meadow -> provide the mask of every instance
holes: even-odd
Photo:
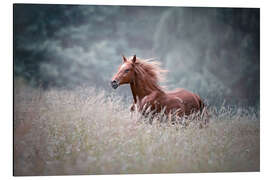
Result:
[[[14,94],[14,176],[33,175],[105,174],[150,173],[177,173],[255,171],[260,171],[260,126],[258,112],[251,108],[234,108],[224,105],[220,107],[209,107],[210,121],[206,127],[200,128],[197,122],[191,122],[188,126],[176,125],[154,121],[152,124],[147,123],[147,119],[136,112],[132,114],[129,111],[129,105],[120,97],[115,94],[88,87],[81,87],[73,90],[55,89],[47,90],[33,89],[15,80]]]

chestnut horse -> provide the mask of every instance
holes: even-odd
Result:
[[[111,81],[112,88],[116,89],[119,86],[123,84],[130,84],[131,89],[133,97],[133,103],[130,110],[134,111],[135,106],[137,103],[139,111],[141,111],[146,108],[149,108],[156,113],[161,112],[163,108],[165,109],[164,113],[167,115],[170,113],[175,112],[180,117],[196,112],[202,112],[204,105],[201,98],[198,95],[184,89],[177,89],[173,91],[165,92],[163,88],[159,85],[159,81],[164,79],[164,74],[166,70],[161,69],[159,63],[155,61],[143,60],[136,58],[136,55],[128,59],[124,56],[122,57],[123,61],[119,68],[117,73],[113,77]]]

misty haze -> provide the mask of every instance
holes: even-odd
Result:
[[[213,8],[167,7],[71,5],[47,5],[15,4],[13,9],[14,13],[14,132],[14,175],[94,174],[137,173],[213,172],[236,171],[259,171],[260,150],[259,145],[260,71],[260,10],[256,8]],[[177,88],[185,88],[200,95],[209,109],[211,116],[209,127],[201,129],[191,125],[180,129],[163,124],[136,124],[143,118],[139,114],[131,115],[128,109],[133,99],[129,85],[124,85],[115,90],[111,87],[110,82],[122,61],[122,55],[129,57],[135,55],[143,59],[153,58],[161,63],[162,68],[169,70],[166,76],[167,81],[161,84],[169,90]]]

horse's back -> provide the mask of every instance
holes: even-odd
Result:
[[[175,89],[177,90],[166,92],[168,93],[166,94],[172,98],[180,98],[182,102],[185,106],[185,112],[188,114],[192,113],[194,111],[198,111],[202,109],[203,107],[203,103],[201,99],[198,95],[187,90],[182,88],[180,89]]]

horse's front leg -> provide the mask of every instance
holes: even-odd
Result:
[[[130,112],[134,112],[135,110],[135,106],[137,105],[133,102],[130,107]]]
[[[155,106],[157,102],[156,99],[157,94],[156,92],[152,92],[151,94],[144,97],[140,103],[139,107],[139,111],[143,113],[143,115],[146,111],[151,110],[149,111],[154,111],[156,109]]]

